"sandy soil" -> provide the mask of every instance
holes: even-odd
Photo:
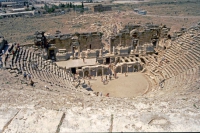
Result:
[[[144,75],[141,73],[128,73],[126,77],[125,76],[124,74],[117,74],[118,78],[116,79],[112,77],[112,79],[110,80],[107,80],[105,86],[101,81],[101,77],[98,77],[94,80],[90,80],[91,85],[91,89],[95,91],[96,92],[102,92],[103,95],[105,95],[108,93],[109,93],[111,97],[127,97],[132,98],[137,96],[141,96],[148,88],[148,82]],[[109,79],[109,75],[108,78]],[[104,77],[105,79],[105,76]]]

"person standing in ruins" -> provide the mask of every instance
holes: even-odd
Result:
[[[26,79],[27,75],[25,71],[24,74],[24,79]]]
[[[30,81],[31,79],[31,74],[29,72],[28,77]]]
[[[127,72],[125,72],[125,77],[127,77]]]
[[[109,97],[109,93],[107,93],[106,96]]]
[[[106,78],[103,79],[103,84],[105,85],[106,82]]]
[[[10,64],[10,70],[12,68],[12,64],[10,62],[9,66]]]
[[[34,83],[31,79],[30,84],[32,87],[34,84]]]

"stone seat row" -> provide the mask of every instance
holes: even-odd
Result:
[[[181,87],[187,88],[191,87],[192,84],[196,83],[199,76],[198,74],[200,70],[199,69],[198,67],[193,67],[195,68],[187,69],[189,70],[182,72],[184,73],[179,73],[179,74],[173,77],[166,80],[165,81],[164,89],[177,88],[177,89],[179,88],[183,88]]]
[[[196,67],[199,65],[200,61],[200,47],[199,43],[196,42],[198,41],[193,41],[193,37],[192,39],[186,35],[173,42],[174,43],[171,48],[170,48],[165,51],[163,55],[170,62],[165,63],[165,61],[160,67],[159,63],[156,64],[154,60],[151,58],[147,58],[151,63],[148,68],[149,72],[154,75],[154,77],[164,78],[168,81],[173,81],[169,83],[172,84],[174,83],[172,82],[177,82],[182,81],[178,79],[181,78],[187,79],[186,78],[188,74],[192,75],[192,77],[197,73],[194,73],[198,71],[195,71],[191,72],[192,69],[196,70],[195,66]],[[190,41],[185,41],[183,40],[187,39]],[[181,44],[178,42],[182,42],[182,44]],[[191,44],[190,45],[191,42],[195,42]],[[184,75],[184,73],[187,74],[187,75]],[[156,71],[153,70],[157,69],[156,70]]]
[[[14,61],[12,65],[13,67],[15,64],[18,70],[22,70],[22,72],[26,72],[31,74],[33,79],[36,80],[41,80],[45,82],[52,83],[63,88],[66,87],[74,89],[72,85],[68,85],[71,84],[66,75],[68,75],[63,69],[59,69],[55,67],[55,69],[50,71],[50,68],[53,68],[53,65],[45,64],[45,61],[44,64],[42,58],[38,56],[32,51],[31,50],[20,47],[18,51],[17,50],[16,55],[10,55],[9,60],[11,63],[11,60],[15,60]],[[32,69],[35,68],[31,66],[35,63],[38,64],[38,68],[40,68],[40,70]],[[52,72],[55,71],[55,73]]]

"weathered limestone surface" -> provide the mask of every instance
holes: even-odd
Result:
[[[43,109],[36,110],[32,109],[33,110],[27,109],[21,109],[17,114],[11,121],[9,125],[7,126],[3,132],[5,133],[22,132],[30,133],[33,132],[48,132],[52,133],[57,131],[57,127],[59,126],[62,116],[64,115],[63,112],[56,111]]]

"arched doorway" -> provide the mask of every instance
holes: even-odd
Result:
[[[138,71],[138,66],[136,64],[134,67],[134,71]]]
[[[83,77],[83,73],[84,72],[80,71],[78,73],[80,77]]]
[[[108,68],[105,68],[104,70],[104,74],[108,75]]]
[[[85,71],[84,74],[85,77],[88,77],[89,73],[89,71]]]
[[[97,76],[102,76],[102,70],[100,68],[97,72]]]
[[[92,76],[96,76],[96,71],[97,70],[93,69],[89,72],[91,72],[90,75]]]
[[[128,72],[133,72],[133,66],[132,65],[128,65]]]
[[[71,68],[71,72],[74,74],[76,74],[76,68]]]

